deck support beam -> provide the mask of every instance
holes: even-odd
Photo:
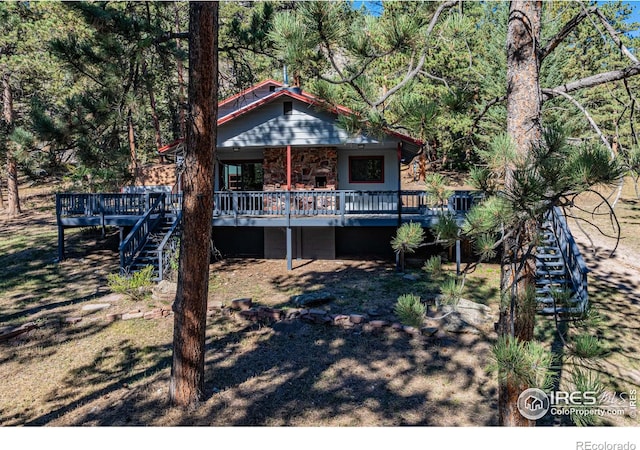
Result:
[[[460,239],[457,239],[455,244],[456,250],[456,274],[460,276],[461,270],[461,243]]]
[[[286,163],[287,165],[286,169],[287,179],[287,190],[289,191],[291,190],[292,182],[292,169],[291,167],[292,163],[291,146],[287,144],[286,151]]]
[[[60,224],[58,224],[58,262],[62,261],[64,258],[65,253],[64,234],[64,227]]]
[[[290,271],[292,270],[292,228],[287,226],[286,231],[286,242],[287,266],[287,270]]]

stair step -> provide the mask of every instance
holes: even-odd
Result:
[[[553,297],[549,296],[545,296],[541,297],[536,297],[536,302],[543,304],[547,304],[552,305],[554,304],[554,300]],[[576,304],[580,303],[580,300],[579,300],[574,297],[572,297],[566,301],[566,303],[575,305]]]
[[[557,260],[562,259],[562,255],[559,253],[536,253],[535,257],[539,260],[546,259],[552,259]]]
[[[560,276],[564,277],[566,274],[566,272],[563,268],[562,270],[556,269],[550,269],[546,268],[549,270],[544,270],[540,269],[536,271],[536,276],[541,277],[551,277]]]
[[[563,285],[569,284],[569,281],[563,278],[564,279],[562,279],[540,278],[542,279],[536,279],[536,284],[543,285],[550,285],[554,284]]]
[[[584,306],[566,307],[562,307],[556,308],[552,307],[546,307],[541,310],[540,313],[546,315],[553,315],[555,314],[565,316],[570,316],[581,315],[584,311]]]

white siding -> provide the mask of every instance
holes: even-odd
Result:
[[[347,132],[336,125],[336,115],[318,110],[302,102],[286,97],[280,97],[275,100],[220,126],[218,132],[218,147],[249,147],[253,146],[264,147],[283,146],[290,145],[294,146],[337,145],[349,143],[367,143],[396,145],[389,141],[385,142],[366,135],[350,136]],[[285,101],[293,101],[293,109],[290,115],[283,115],[283,105]]]

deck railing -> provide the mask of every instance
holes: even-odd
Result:
[[[564,215],[559,207],[555,207],[547,213],[546,219],[550,221],[553,227],[553,231],[558,241],[558,246],[563,257],[575,292],[579,301],[579,306],[582,311],[586,310],[588,299],[588,269],[577,245],[569,229]]]
[[[129,268],[138,252],[142,249],[145,244],[149,234],[164,216],[165,212],[165,194],[162,193],[157,195],[154,201],[125,238],[120,245],[119,249],[120,257],[120,265],[121,271],[125,271]]]
[[[468,211],[475,201],[474,194],[470,191],[455,191],[446,204],[437,204],[433,196],[423,191],[358,191],[354,190],[316,191],[223,191],[214,193],[214,217],[263,216],[303,216],[360,215],[364,214],[379,215],[410,215],[437,216],[443,213],[459,214]],[[178,194],[152,193],[139,194],[56,194],[57,217],[82,216],[129,215],[143,216],[159,198],[163,198],[163,211],[177,215],[182,208],[182,196]]]
[[[95,194],[73,193],[60,193],[56,195],[56,212],[59,217],[78,216],[95,216],[108,215],[112,216],[123,215],[143,215],[154,201],[164,194],[160,193],[136,193],[132,194],[120,193],[107,193]]]
[[[175,221],[157,248],[158,254],[158,281],[163,280],[166,273],[170,268],[171,264],[171,260],[177,253],[179,249],[180,236],[176,231],[181,224],[182,212],[178,212],[178,213]]]
[[[400,191],[400,195],[395,191],[355,191],[337,190],[335,191],[227,191],[214,193],[214,216],[304,216],[361,214],[390,215],[398,214],[398,202],[400,201],[400,213],[435,216],[444,212],[459,213],[468,211],[475,200],[470,191],[455,191],[446,204],[438,206],[431,195],[423,191]]]

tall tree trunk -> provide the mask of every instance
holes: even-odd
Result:
[[[542,3],[538,1],[511,1],[507,37],[507,131],[516,147],[518,157],[525,158],[533,146],[539,145],[542,133],[541,120],[542,95],[539,80],[540,63],[539,58],[539,47]],[[513,236],[505,242],[501,267],[501,290],[506,303],[501,306],[498,332],[502,335],[525,341],[532,340],[535,317],[535,307],[527,293],[531,288],[535,289],[535,260],[531,246],[539,224],[529,221],[513,232]],[[529,387],[518,382],[508,375],[500,382],[498,407],[500,424],[507,426],[531,426],[535,423],[520,415],[516,406],[519,394]],[[506,190],[513,182],[512,167],[506,174]]]
[[[22,212],[21,210],[18,187],[18,177],[17,162],[13,150],[10,145],[7,151],[7,180],[8,202],[8,207],[7,214],[10,216],[16,216]],[[2,78],[3,88],[3,119],[7,124],[9,131],[13,128],[14,122],[13,97],[9,81],[10,73],[5,73]]]
[[[179,138],[184,138],[186,131],[184,103],[184,70],[181,58],[177,58],[178,91],[178,117],[180,134]],[[179,6],[177,2],[174,3],[175,13],[175,21],[176,33],[180,32]],[[176,46],[179,51],[181,50],[181,46],[180,39],[176,39]]]
[[[138,166],[137,153],[135,139],[135,135],[132,115],[132,111],[129,107],[127,114],[128,141],[130,153],[130,169],[133,175],[134,179],[134,185],[137,180],[139,173]]]
[[[174,404],[184,406],[192,404],[202,399],[204,392],[204,367],[206,312],[211,241],[211,224],[213,209],[213,166],[217,132],[216,127],[218,80],[218,2],[192,2],[189,7],[189,93],[190,113],[186,139],[184,199],[183,204],[183,236],[181,242],[177,292],[174,307],[175,316],[174,325],[173,360],[170,387],[170,399]]]

